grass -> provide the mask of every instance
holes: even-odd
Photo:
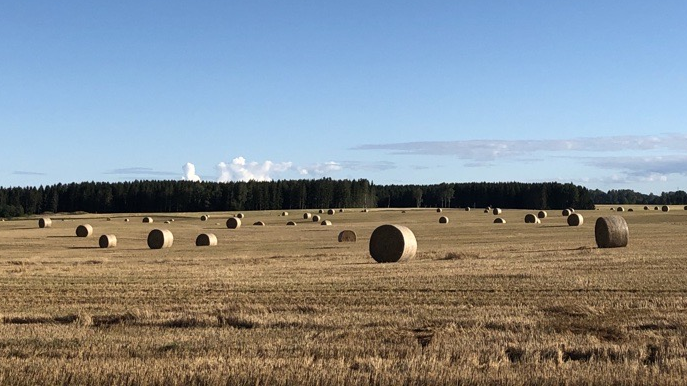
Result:
[[[302,218],[302,211],[290,210],[289,219],[279,216],[282,211],[246,212],[245,221],[263,220],[268,226],[228,230],[223,224],[229,213],[211,213],[211,221],[200,222],[200,214],[158,214],[153,224],[142,224],[141,215],[65,215],[49,229],[38,229],[36,220],[0,222],[0,384],[158,384],[162,385],[275,384],[409,384],[680,384],[687,369],[687,265],[683,244],[687,210],[645,211],[637,205],[634,212],[623,212],[630,228],[630,246],[618,249],[596,249],[593,229],[596,216],[616,214],[607,208],[580,212],[586,219],[581,227],[569,227],[557,210],[539,224],[524,224],[525,211],[503,210],[507,224],[493,225],[494,216],[478,210],[445,209],[441,215],[451,216],[450,224],[439,224],[435,210],[351,210],[328,217],[334,225],[326,228]],[[386,223],[404,224],[415,232],[419,250],[416,259],[402,264],[376,264],[367,253],[369,237],[376,226]],[[95,234],[116,233],[119,245],[113,249],[97,249],[97,238],[73,237],[74,226],[87,217]],[[148,231],[163,226],[175,233],[172,249],[151,251],[145,244]],[[196,235],[206,232],[217,234],[218,247],[195,248]],[[338,234],[342,229],[354,229],[358,235],[357,243],[337,243]],[[159,224],[157,220],[176,218],[172,224]],[[286,227],[287,220],[298,221],[298,227]]]

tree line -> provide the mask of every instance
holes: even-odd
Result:
[[[12,217],[53,212],[128,213],[227,211],[322,208],[385,207],[499,207],[519,209],[556,209],[570,207],[581,209],[592,209],[595,203],[612,204],[675,204],[687,202],[687,195],[684,191],[664,193],[659,196],[641,194],[630,190],[594,191],[569,183],[563,184],[555,182],[541,183],[499,182],[447,183],[427,185],[377,185],[365,179],[356,180],[316,179],[234,182],[199,182],[168,180],[140,180],[125,182],[85,182],[32,187],[18,187],[0,188],[0,217]]]

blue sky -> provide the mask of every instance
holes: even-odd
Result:
[[[87,181],[117,181],[139,179],[189,179],[216,180],[316,178],[367,178],[379,184],[481,181],[562,181],[603,189],[633,189],[647,193],[687,189],[687,26],[687,1],[593,1],[557,2],[545,1],[297,1],[291,2],[175,1],[29,1],[0,4],[0,131],[5,134],[0,154],[0,186],[20,186]]]

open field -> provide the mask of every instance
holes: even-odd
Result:
[[[598,216],[617,214],[604,206],[595,211],[582,211],[584,225],[570,228],[559,210],[551,210],[541,224],[524,224],[524,214],[537,211],[503,210],[507,224],[492,224],[495,217],[480,210],[445,209],[442,214],[430,209],[348,211],[324,216],[334,224],[326,227],[302,218],[303,211],[290,210],[290,217],[280,217],[281,211],[247,212],[240,229],[228,230],[224,223],[231,213],[211,213],[209,221],[200,221],[201,213],[97,215],[53,215],[52,228],[38,229],[37,219],[0,222],[0,385],[36,384],[254,384],[514,384],[682,384],[687,376],[687,253],[685,247],[687,212],[676,205],[667,213],[630,206],[635,211],[622,213],[631,229],[628,248],[597,249],[594,239],[594,222]],[[412,262],[378,265],[368,254],[369,236],[377,226],[387,223],[406,225],[416,234],[419,252]],[[171,249],[151,250],[146,246],[147,233],[154,228],[170,229],[175,241]],[[215,247],[195,247],[197,234],[215,232],[220,243]],[[98,236],[111,233],[117,235],[117,248],[98,249]],[[337,234],[346,228],[357,231],[357,243],[338,243]],[[94,227],[93,237],[76,238],[75,227],[86,222]],[[449,224],[438,224],[439,216],[449,216]],[[147,215],[154,217],[152,225],[140,222]],[[251,226],[258,219],[267,223],[264,227]],[[297,226],[284,225],[291,219]]]

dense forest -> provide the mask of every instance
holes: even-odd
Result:
[[[681,204],[687,202],[687,195],[684,191],[664,193],[659,196],[642,194],[629,190],[603,192],[598,190],[590,191],[586,188],[572,184],[548,183],[489,182],[471,183],[446,183],[430,185],[375,185],[367,180],[335,180],[325,178],[316,180],[309,179],[260,182],[255,181],[227,183],[176,181],[88,182],[32,187],[0,188],[0,217],[12,217],[49,212],[75,212],[79,211],[95,213],[154,212],[185,212],[321,208],[384,207],[478,207],[493,206],[526,209],[555,209],[569,207],[589,210],[596,203],[641,204]]]

